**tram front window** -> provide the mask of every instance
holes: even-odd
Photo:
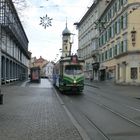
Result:
[[[78,65],[69,65],[65,66],[65,73],[69,75],[77,75],[82,73],[82,66]]]

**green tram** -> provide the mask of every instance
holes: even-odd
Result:
[[[84,60],[81,59],[76,56],[78,55],[74,55],[72,56],[68,56],[60,59],[55,65],[53,71],[53,82],[54,86],[55,86],[62,92],[70,92],[68,91],[72,92],[74,91],[77,92],[82,92],[84,88],[84,71],[83,73]]]

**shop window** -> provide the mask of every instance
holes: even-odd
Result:
[[[138,68],[134,67],[132,68],[131,69],[131,79],[137,79],[138,76],[137,69]]]

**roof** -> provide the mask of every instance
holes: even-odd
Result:
[[[83,22],[84,20],[85,22],[85,20],[92,11],[93,13],[93,11],[98,3],[100,3],[98,2],[102,0],[95,0],[91,6],[89,8],[85,14],[79,22],[74,23],[75,26],[76,24],[78,28]]]
[[[67,28],[67,24],[66,22],[66,26],[62,33],[62,35],[71,35],[71,33],[69,29]]]

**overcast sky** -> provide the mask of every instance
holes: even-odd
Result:
[[[38,58],[41,56],[49,61],[53,61],[56,57],[57,53],[58,55],[57,59],[59,59],[61,54],[59,50],[62,46],[62,32],[65,28],[66,24],[66,19],[67,17],[68,28],[71,32],[75,34],[73,38],[74,42],[72,48],[72,52],[75,53],[78,47],[77,39],[78,39],[76,27],[73,25],[75,22],[79,22],[80,20],[88,9],[88,8],[93,2],[93,0],[43,0],[27,0],[28,2],[28,6],[23,13],[24,17],[24,25],[25,31],[29,40],[29,49],[32,53],[32,57],[36,56]],[[42,17],[46,15],[46,14],[51,18],[53,18],[52,22],[52,26],[48,27],[45,30],[43,26],[39,25],[40,21],[40,17]]]

